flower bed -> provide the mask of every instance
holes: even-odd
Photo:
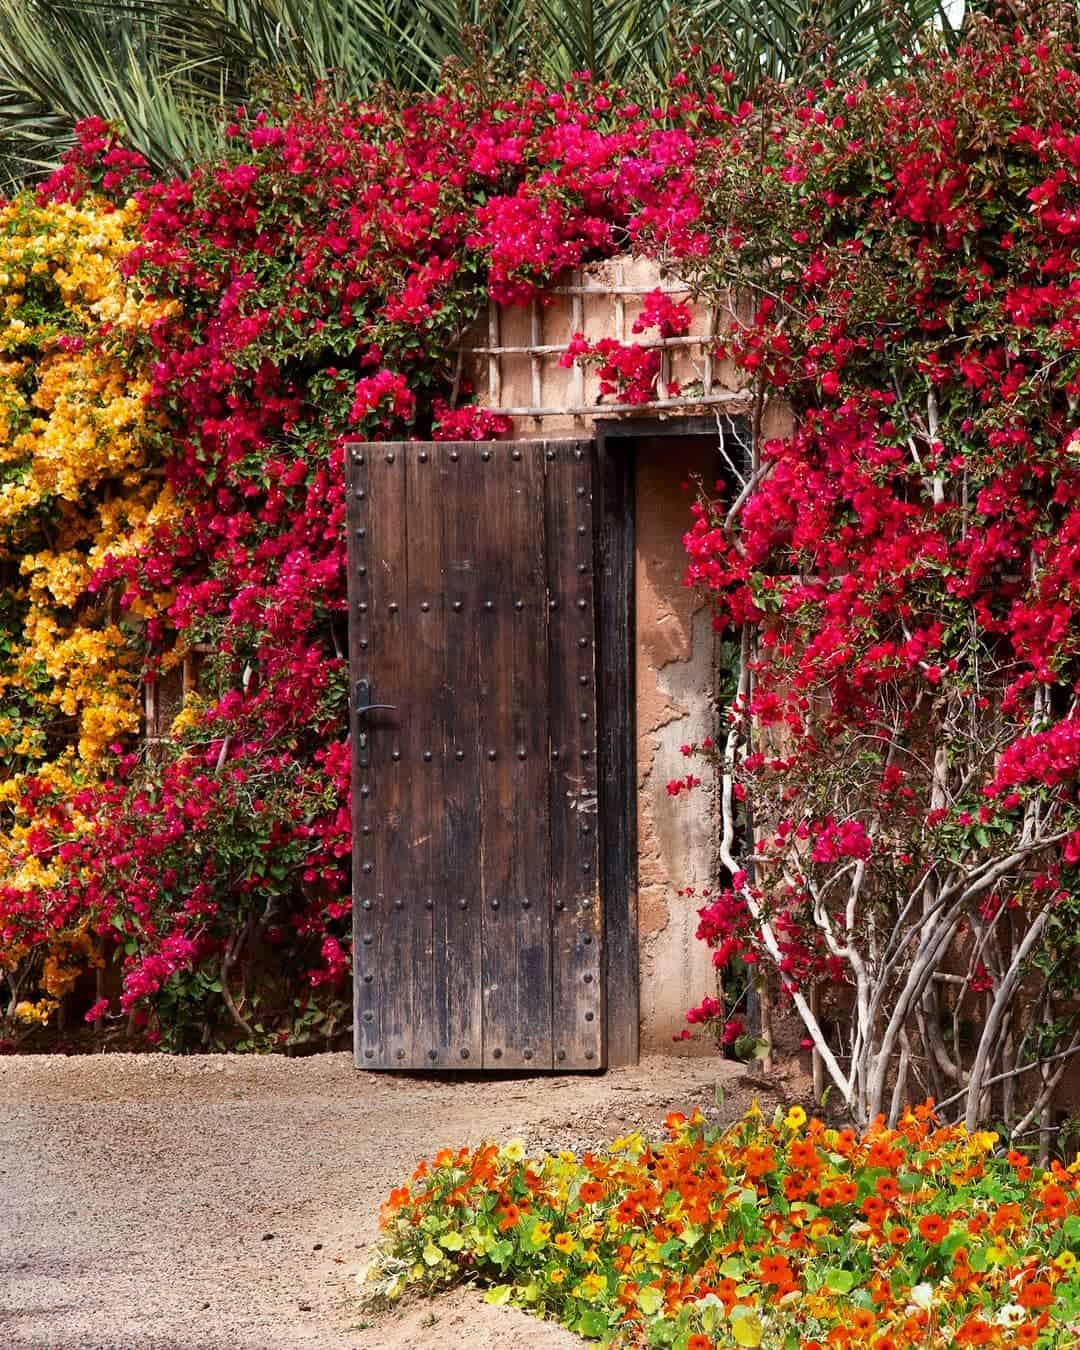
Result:
[[[396,1299],[412,1287],[429,1292],[466,1278],[487,1286],[489,1303],[513,1302],[608,1344],[699,1350],[735,1345],[773,1350],[820,1350],[827,1346],[896,1350],[918,1347],[1074,1347],[1080,1343],[1080,1162],[1042,1172],[1018,1152],[996,1153],[997,1135],[938,1125],[929,1104],[906,1113],[895,1131],[876,1123],[863,1135],[828,1127],[796,1106],[768,1122],[756,1108],[725,1130],[708,1126],[701,1115],[667,1117],[668,1141],[654,1146],[637,1134],[618,1140],[603,1155],[560,1153],[531,1161],[520,1143],[442,1150],[390,1196],[383,1210],[384,1240],[362,1281],[378,1297]]]

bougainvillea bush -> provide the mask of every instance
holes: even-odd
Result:
[[[793,436],[756,445],[738,499],[702,505],[687,541],[691,580],[713,599],[717,624],[743,645],[741,681],[723,742],[708,753],[720,772],[723,852],[732,882],[701,909],[701,931],[722,967],[734,957],[771,964],[797,1005],[834,1089],[861,1122],[899,1107],[918,1086],[974,1125],[992,1116],[1021,1134],[1053,1127],[1052,1096],[1080,1042],[1077,942],[1080,931],[1080,421],[1080,131],[1076,116],[1080,71],[1074,51],[1048,37],[969,48],[957,62],[916,62],[909,78],[881,88],[816,89],[775,113],[751,114],[738,136],[754,154],[724,142],[704,152],[702,217],[717,223],[701,256],[682,265],[713,291],[734,276],[756,296],[755,316],[726,345],[764,398],[780,392],[800,414]],[[739,857],[731,845],[751,813],[755,847]],[[819,1006],[814,986],[834,992]]]
[[[466,1279],[488,1286],[488,1302],[515,1302],[607,1344],[697,1350],[736,1346],[783,1350],[865,1347],[869,1350],[940,1350],[945,1346],[1067,1350],[1080,1338],[1080,1164],[1035,1171],[1022,1153],[996,1153],[997,1136],[938,1124],[929,1105],[904,1113],[895,1130],[878,1121],[863,1135],[827,1127],[797,1106],[769,1121],[755,1110],[726,1130],[706,1125],[702,1117],[669,1116],[667,1142],[655,1145],[634,1133],[599,1155],[562,1153],[529,1160],[521,1143],[441,1150],[391,1195],[383,1211],[383,1243],[360,1283],[370,1296],[394,1300],[411,1287],[429,1291]]]
[[[123,611],[94,581],[106,558],[138,548],[172,512],[172,491],[157,471],[145,398],[150,386],[137,348],[168,307],[145,299],[122,279],[118,265],[133,245],[133,213],[89,197],[79,204],[41,203],[26,194],[0,208],[0,542],[0,802],[5,817],[0,841],[5,899],[0,905],[8,924],[0,947],[0,968],[6,973],[7,1007],[23,1025],[47,1021],[85,966],[101,957],[91,911],[82,910],[29,936],[17,917],[20,905],[33,907],[64,875],[64,860],[53,847],[52,828],[79,833],[83,824],[72,808],[83,790],[115,775],[120,742],[141,730],[141,674],[146,626],[161,611],[161,596],[149,594]]]
[[[106,126],[89,123],[64,169],[40,192],[40,210],[116,210],[131,238],[116,261],[127,293],[156,316],[126,343],[103,312],[101,329],[145,382],[138,452],[161,469],[169,509],[100,550],[80,535],[81,583],[126,642],[101,658],[114,685],[157,680],[184,650],[206,654],[202,676],[165,745],[143,754],[131,718],[109,721],[105,781],[55,785],[23,761],[9,765],[13,839],[0,892],[0,963],[29,1006],[54,946],[123,962],[123,980],[90,1013],[130,1018],[177,1047],[231,1033],[264,1045],[347,1019],[349,837],[342,444],[347,437],[497,437],[506,423],[476,406],[456,358],[459,339],[488,301],[526,302],[570,266],[631,249],[662,259],[717,305],[741,297],[717,343],[755,389],[751,460],[735,497],[702,507],[687,540],[691,574],[744,658],[727,728],[711,751],[722,787],[721,846],[731,884],[707,898],[700,928],[718,962],[774,966],[841,1101],[863,1124],[921,1090],[974,1122],[993,1115],[1024,1131],[1047,1126],[1055,1087],[1080,1039],[1074,990],[1080,757],[1076,696],[1078,252],[1077,53],[1055,36],[1014,34],[973,24],[970,44],[951,57],[929,46],[904,78],[884,85],[775,89],[759,105],[733,104],[726,75],[698,51],[658,102],[581,78],[560,89],[463,83],[419,104],[282,103],[237,112],[225,158],[159,184]],[[641,403],[657,392],[660,362],[633,343],[591,347],[581,338],[569,358],[597,362],[611,398]],[[769,398],[786,400],[800,418],[791,438],[765,443],[760,433]],[[658,295],[645,303],[647,321],[663,336],[684,331],[686,316]]]
[[[15,874],[0,900],[0,935],[9,969],[40,971],[39,955],[54,935],[85,929],[123,957],[123,988],[90,1008],[93,1018],[125,1013],[166,1045],[199,1045],[230,1030],[248,1043],[269,1043],[348,1021],[349,852],[343,438],[416,433],[448,438],[498,435],[507,423],[471,405],[456,372],[456,345],[491,293],[506,301],[526,298],[568,265],[623,247],[632,212],[657,208],[690,153],[691,137],[665,116],[583,82],[555,92],[532,83],[514,91],[469,87],[418,105],[342,106],[325,102],[240,113],[228,132],[234,153],[182,180],[156,185],[110,129],[94,122],[40,199],[61,206],[102,199],[138,213],[138,239],[120,267],[127,284],[169,310],[148,332],[146,405],[176,512],[137,547],[112,550],[95,571],[92,583],[124,612],[163,602],[163,612],[144,627],[148,680],[176,649],[208,651],[200,686],[154,757],[120,754],[116,776],[75,804],[39,807],[37,778],[20,779],[26,858],[58,861],[46,887],[27,890]]]

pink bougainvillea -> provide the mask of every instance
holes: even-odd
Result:
[[[711,599],[717,624],[744,653],[724,743],[708,753],[721,780],[721,850],[732,874],[730,888],[702,908],[700,933],[726,968],[736,955],[767,963],[802,1016],[818,1061],[855,1116],[867,1121],[923,1090],[974,1124],[992,1114],[1025,1133],[1048,1107],[1061,1074],[1032,1072],[1045,1054],[1061,1069],[1080,1046],[1077,1000],[1080,632],[1080,484],[1076,405],[1080,387],[1080,205],[1075,128],[1080,62],[1071,47],[1055,39],[996,33],[949,58],[930,53],[893,85],[805,90],[742,128],[753,156],[721,138],[702,152],[704,215],[717,223],[709,255],[682,262],[695,285],[714,294],[732,276],[744,286],[746,315],[721,344],[754,387],[753,448],[737,499],[700,503],[686,540],[690,582]],[[766,437],[766,407],[781,396],[799,415],[790,436]],[[734,841],[753,823],[753,848],[740,855]]]

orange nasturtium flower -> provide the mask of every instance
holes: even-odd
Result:
[[[792,1166],[802,1168],[814,1168],[818,1166],[820,1161],[816,1148],[812,1142],[800,1139],[792,1142],[788,1151],[788,1157]]]
[[[936,1244],[942,1242],[949,1233],[950,1225],[938,1215],[927,1215],[920,1219],[918,1225],[921,1236],[926,1240]]]
[[[500,1217],[499,1229],[504,1232],[517,1225],[521,1217],[521,1211],[519,1207],[511,1202],[502,1206],[497,1212]]]
[[[789,1283],[792,1278],[792,1271],[785,1257],[778,1256],[766,1256],[758,1263],[763,1283],[780,1285]]]
[[[1068,1212],[1068,1197],[1060,1185],[1054,1183],[1044,1187],[1039,1195],[1047,1216],[1053,1219],[1064,1218]]]
[[[749,1179],[759,1179],[770,1174],[775,1170],[776,1164],[775,1155],[772,1148],[767,1146],[754,1146],[746,1149],[746,1174]]]
[[[1018,1296],[1018,1301],[1021,1306],[1030,1309],[1041,1309],[1049,1306],[1053,1301],[1053,1293],[1050,1285],[1044,1280],[1033,1280],[1025,1284]]]

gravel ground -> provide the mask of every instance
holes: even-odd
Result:
[[[358,1074],[346,1054],[303,1059],[112,1054],[80,1057],[33,1056],[0,1058],[0,1345],[48,1350],[437,1350],[551,1350],[582,1345],[576,1337],[510,1309],[489,1307],[470,1289],[373,1319],[356,1302],[354,1277],[376,1235],[379,1203],[419,1159],[443,1145],[522,1135],[532,1148],[596,1146],[633,1127],[655,1130],[666,1111],[695,1105],[733,1117],[754,1094],[766,1105],[778,1094],[790,1099],[806,1086],[795,1078],[750,1079],[741,1066],[714,1059],[659,1057],[601,1075],[470,1079]]]

